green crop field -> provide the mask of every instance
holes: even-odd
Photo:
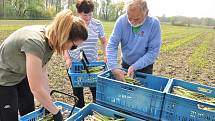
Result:
[[[162,37],[163,43],[160,55],[154,66],[154,74],[167,77],[172,77],[203,84],[213,87],[215,87],[215,56],[214,58],[215,52],[215,30],[211,29],[192,27],[183,27],[167,25],[161,25],[162,31]],[[72,92],[69,80],[68,79],[66,71],[62,57],[56,54],[54,54],[49,65],[49,71],[50,85],[51,87],[59,90],[68,92],[68,91]],[[14,31],[23,26],[37,24],[49,24],[51,21],[43,20],[0,20],[0,40],[1,42],[10,34]],[[114,22],[103,22],[104,29],[105,29],[106,36],[108,39],[110,35],[114,26]],[[85,89],[86,98],[88,99],[92,98],[90,94],[88,89]],[[97,45],[100,46],[100,44]]]

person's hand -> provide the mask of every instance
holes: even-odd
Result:
[[[131,77],[135,76],[134,75],[135,70],[133,66],[130,66],[127,73],[127,76]]]
[[[107,63],[107,58],[108,57],[104,56],[104,62]]]
[[[121,81],[125,81],[125,74],[126,74],[123,70],[119,69],[113,69],[112,72],[114,76],[116,79]]]
[[[72,64],[72,60],[69,58],[67,59],[66,60],[65,65],[68,70],[70,68]]]
[[[61,110],[59,110],[57,114],[53,115],[53,117],[54,121],[63,121],[63,117],[61,113]]]

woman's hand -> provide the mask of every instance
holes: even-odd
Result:
[[[67,58],[65,64],[65,65],[67,69],[71,68],[72,64],[72,60],[69,58]]]
[[[65,65],[68,70],[71,66],[72,62],[72,60],[68,52],[68,50],[65,50],[64,53]]]
[[[63,117],[61,113],[61,109],[58,109],[60,110],[56,113],[58,114],[53,115],[53,117],[54,121],[63,121]]]

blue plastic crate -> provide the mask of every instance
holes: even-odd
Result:
[[[99,113],[106,116],[118,118],[125,118],[126,120],[127,121],[144,121],[144,120],[133,117],[123,113],[121,113],[117,111],[104,107],[94,103],[90,103],[92,104],[89,104],[82,109],[77,113],[68,119],[67,121],[83,121],[84,118],[89,115],[92,115],[92,111],[94,110]]]
[[[215,121],[215,111],[208,111],[201,108],[203,106],[210,108],[215,108],[215,104],[210,104],[203,102],[187,98],[171,94],[172,88],[175,86],[180,86],[189,90],[201,93],[211,97],[214,97],[215,99],[215,88],[213,88],[197,84],[188,82],[181,80],[173,79],[171,83],[172,83],[169,87],[169,88],[166,93],[167,93],[165,97],[164,105],[162,113],[162,118],[160,118],[164,121]]]
[[[96,87],[97,79],[97,75],[99,74],[86,74],[88,73],[84,74],[80,72],[84,69],[84,68],[83,64],[80,62],[73,62],[71,67],[68,72],[72,80],[71,79],[73,87]],[[104,72],[107,69],[106,64],[103,62],[90,62],[90,64],[87,64],[87,67],[91,67],[104,66]]]
[[[41,108],[39,109],[38,109],[32,112],[21,117],[20,117],[19,121],[36,121],[41,118],[45,116],[45,110],[42,110]],[[70,105],[63,102],[57,101],[56,100],[55,105],[60,106],[61,106],[65,109],[63,110],[70,110],[68,111],[72,110],[73,106]],[[75,113],[79,111],[80,109],[75,107],[73,113]]]
[[[135,74],[137,79],[145,86],[138,86],[130,84],[115,80],[111,72],[112,71],[106,71],[98,76],[96,99],[96,100],[98,104],[113,108],[124,112],[128,112],[132,115],[139,118],[145,118],[153,120],[159,120],[161,116],[161,114],[164,98],[165,93],[164,92],[165,87],[169,87],[167,85],[170,79],[156,76],[148,74],[138,73]]]

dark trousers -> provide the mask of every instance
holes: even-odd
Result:
[[[139,72],[140,72],[148,74],[152,74],[153,72],[153,64],[150,65],[142,69],[136,71]],[[130,65],[126,63],[122,60],[122,65],[121,63],[122,67],[122,68],[127,69],[131,66]]]
[[[78,97],[79,100],[77,104],[77,107],[81,108],[85,106],[84,96],[83,91],[84,88],[82,87],[72,87],[73,91],[73,95],[77,97]],[[93,102],[97,101],[96,100],[96,87],[92,87],[90,88],[93,98]],[[72,86],[72,84],[71,77],[68,75],[70,80]]]
[[[0,86],[0,121],[18,121],[18,109],[21,117],[22,116],[26,114],[35,110],[34,99],[33,94],[31,93],[27,78],[26,78],[22,80],[22,82],[14,86]]]

